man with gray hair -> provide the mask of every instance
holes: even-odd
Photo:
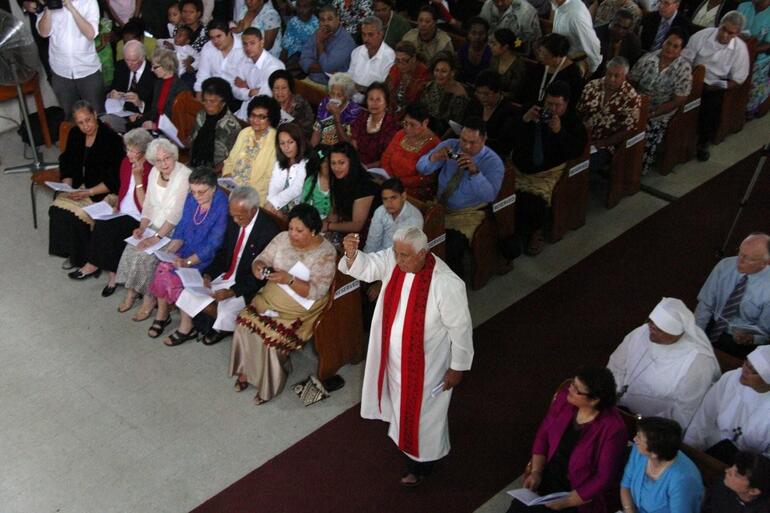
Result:
[[[591,169],[597,170],[610,163],[617,146],[634,128],[639,120],[641,105],[641,97],[626,79],[629,69],[628,60],[619,56],[611,59],[607,64],[605,76],[591,81],[585,87],[577,106],[577,110],[590,134],[593,145],[597,150],[591,154]]]
[[[704,28],[692,36],[681,55],[691,63],[693,68],[698,65],[703,65],[705,69],[704,87],[699,114],[697,158],[701,161],[706,161],[711,157],[708,148],[720,124],[723,97],[726,90],[737,88],[747,79],[750,66],[749,55],[746,43],[738,36],[745,25],[745,17],[739,11],[729,11],[722,19],[718,27]]]
[[[472,326],[464,283],[444,262],[429,252],[426,234],[421,229],[411,226],[396,231],[392,248],[369,254],[359,251],[359,234],[348,234],[343,241],[345,255],[337,265],[340,271],[364,282],[383,281],[383,286],[375,308],[370,335],[362,394],[361,413],[363,418],[384,420],[390,424],[389,435],[407,457],[407,471],[399,483],[407,487],[417,487],[429,473],[435,461],[447,455],[450,449],[447,415],[453,388],[460,383],[464,371],[470,370],[473,357]]]
[[[227,226],[223,243],[217,252],[213,261],[202,273],[207,285],[213,280],[222,285],[214,293],[215,300],[194,317],[193,322],[200,333],[205,333],[202,342],[206,345],[212,345],[222,340],[233,331],[237,313],[246,306],[266,282],[256,277],[252,271],[251,264],[256,258],[281,230],[271,217],[259,212],[259,193],[250,186],[239,186],[232,191],[229,198],[229,209],[230,219]]]
[[[132,40],[124,44],[124,58],[116,62],[114,77],[107,96],[110,99],[125,100],[123,110],[138,113],[144,112],[145,106],[149,106],[152,100],[156,78],[147,59],[144,45],[140,41]]]
[[[351,55],[349,72],[359,89],[363,92],[372,82],[385,82],[389,72],[395,61],[395,51],[384,42],[384,31],[382,21],[374,15],[364,19],[361,25],[361,33],[363,44],[355,48]]]

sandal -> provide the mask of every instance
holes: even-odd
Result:
[[[247,388],[248,388],[249,384],[247,381],[242,381],[236,380],[234,388],[236,392],[241,392]]]
[[[179,345],[185,342],[196,338],[199,334],[197,329],[192,328],[190,332],[186,334],[182,333],[178,330],[175,330],[163,343],[167,346],[171,347]]]
[[[153,339],[158,338],[162,334],[165,329],[171,322],[171,318],[170,314],[167,318],[162,320],[156,319],[148,330],[148,336]]]
[[[117,309],[119,313],[124,313],[132,309],[138,301],[144,297],[140,294],[136,294],[129,303],[128,297],[124,298],[123,302],[119,305]]]
[[[148,319],[157,306],[157,304],[153,304],[150,308],[146,309],[144,306],[140,307],[140,308],[132,318],[132,320],[136,322],[140,322]]]
[[[213,329],[203,337],[201,341],[204,345],[213,345],[219,342],[228,336],[229,336],[229,332],[224,332]]]
[[[424,480],[424,476],[411,473],[409,473],[402,477],[399,482],[403,486],[407,488],[414,488],[420,486]],[[410,476],[414,476],[415,481],[406,481],[404,480]]]

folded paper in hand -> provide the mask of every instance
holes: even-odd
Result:
[[[299,295],[287,284],[279,284],[280,289],[281,288],[291,297],[305,309],[308,310],[312,307],[316,300],[305,298]],[[308,281],[310,277],[310,270],[301,262],[297,262],[288,272],[296,278],[304,281]]]
[[[119,211],[116,213],[111,205],[103,201],[84,207],[82,208],[93,220],[108,220],[123,216],[124,214]]]
[[[162,114],[159,119],[158,124],[158,130],[162,132],[166,136],[180,148],[185,148],[185,146],[178,137],[178,129],[165,114]]]
[[[154,236],[155,232],[146,227],[142,239],[136,239],[133,235],[125,239],[124,239],[126,243],[132,246],[137,246],[143,239]],[[153,254],[171,241],[168,237],[163,237],[156,243],[151,246],[144,249],[144,252],[148,254]]]
[[[518,489],[510,490],[506,493],[528,506],[533,506],[547,504],[563,498],[570,495],[570,492],[557,492],[542,496],[526,488],[520,488]]]
[[[134,112],[126,111],[124,108],[125,100],[123,99],[108,98],[105,102],[105,110],[107,114],[111,114],[120,117],[128,117],[138,113]]]
[[[73,192],[77,189],[72,188],[69,184],[61,182],[44,181],[44,183],[50,188],[55,191],[60,192]]]

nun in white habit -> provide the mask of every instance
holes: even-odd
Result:
[[[759,453],[770,458],[770,345],[764,345],[757,348],[749,354],[742,368],[729,371],[710,389],[696,413],[684,439],[685,443],[718,457],[738,450]],[[730,449],[725,451],[727,445]]]
[[[686,429],[708,389],[720,376],[720,370],[712,346],[704,332],[696,326],[693,314],[680,299],[663,298],[649,315],[648,322],[640,326],[627,335],[610,357],[608,365],[616,380],[619,396],[619,404],[642,416],[658,416],[675,420]]]

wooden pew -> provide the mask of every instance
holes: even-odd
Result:
[[[680,450],[693,461],[700,471],[704,483],[707,487],[717,480],[723,478],[724,472],[729,466],[725,463],[699,450],[682,443]]]
[[[489,280],[506,262],[499,248],[499,240],[513,236],[515,221],[515,172],[509,168],[505,170],[500,190],[494,202],[486,210],[486,217],[475,231],[471,242],[472,272],[471,289],[480,290]]]
[[[31,177],[30,190],[34,230],[38,227],[37,219],[36,196],[35,186],[45,186],[45,181],[57,182],[61,181],[60,171],[57,167],[56,169],[44,170],[33,172]],[[60,152],[64,152],[66,147],[70,131],[76,126],[70,122],[64,121],[59,128],[59,148]]]
[[[439,202],[424,202],[416,198],[408,197],[408,201],[420,210],[423,216],[424,220],[423,230],[427,237],[430,251],[441,259],[445,258],[446,237],[445,222],[445,208]]]
[[[318,107],[321,102],[327,95],[327,91],[325,87],[319,84],[310,83],[309,78],[304,80],[295,80],[295,93],[304,97],[316,113],[318,108]]]
[[[589,139],[581,156],[568,162],[564,171],[553,191],[551,208],[552,216],[552,222],[549,237],[551,243],[560,240],[568,230],[575,230],[585,224],[588,199],[590,143]]]
[[[645,146],[644,141],[647,123],[650,98],[643,94],[639,119],[635,128],[622,143],[620,143],[612,159],[609,177],[609,187],[606,202],[606,208],[612,208],[618,204],[623,197],[632,195],[639,191],[642,167],[642,160]]]
[[[695,156],[697,145],[697,125],[705,72],[705,68],[701,64],[693,69],[693,79],[691,92],[686,101],[669,122],[659,155],[661,155],[657,168],[658,173],[665,175],[670,173],[674,166],[687,162]]]
[[[36,73],[20,85],[26,101],[26,95],[32,94],[35,102],[37,112],[44,144],[49,148],[53,144],[45,111],[45,107],[42,96],[39,80],[39,75]],[[17,91],[15,86],[7,85],[0,85],[0,101],[5,101],[11,99],[18,99]]]
[[[736,369],[741,368],[743,364],[743,360],[718,349],[715,348],[714,351],[715,355],[720,367],[721,372],[724,373]]]
[[[720,144],[728,135],[741,131],[746,121],[745,113],[749,98],[751,89],[752,75],[757,53],[758,40],[750,37],[746,42],[748,49],[750,64],[748,75],[746,80],[737,88],[726,91],[723,98],[720,124],[714,137],[713,144]]]
[[[192,92],[188,91],[183,91],[175,97],[172,107],[172,116],[171,121],[178,130],[178,137],[183,143],[189,141],[191,136],[197,114],[203,107],[201,103],[197,100]],[[186,164],[189,160],[189,150],[180,148],[179,155],[179,161]]]

